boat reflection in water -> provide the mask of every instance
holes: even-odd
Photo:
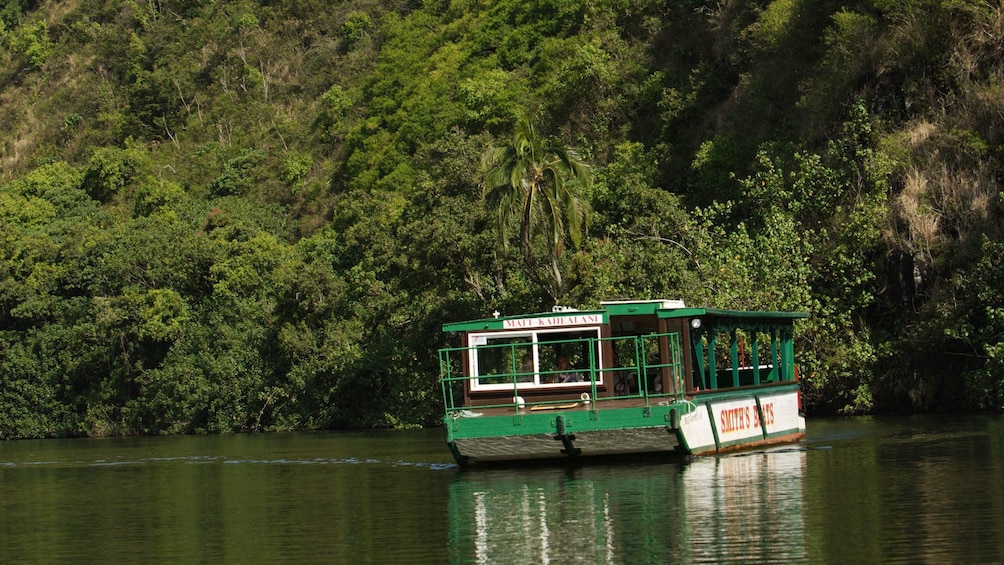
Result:
[[[449,503],[450,553],[452,563],[645,562],[788,562],[805,560],[803,489],[806,453],[797,447],[719,457],[696,459],[688,463],[644,463],[566,468],[490,469],[459,473],[451,486]]]

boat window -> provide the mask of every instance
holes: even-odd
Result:
[[[496,390],[508,388],[565,387],[588,382],[595,372],[590,370],[591,363],[599,363],[599,327],[570,329],[470,334],[470,362],[472,370],[471,390]]]
[[[513,380],[517,382],[533,382],[535,369],[533,359],[533,348],[532,335],[517,335],[504,337],[485,337],[476,349],[476,365],[479,376],[478,383],[485,385],[512,384]]]

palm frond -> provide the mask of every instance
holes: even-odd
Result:
[[[517,118],[512,137],[506,144],[489,147],[482,156],[482,195],[486,202],[497,214],[499,233],[504,245],[508,242],[507,234],[517,231],[527,267],[532,269],[534,262],[530,244],[534,231],[543,228],[552,273],[560,293],[562,284],[558,262],[566,235],[576,247],[580,246],[584,227],[588,227],[591,210],[583,192],[591,186],[592,178],[591,169],[574,150],[552,143],[537,133],[529,119],[522,116]]]

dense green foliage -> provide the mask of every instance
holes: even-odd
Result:
[[[434,350],[448,342],[438,328],[446,321],[550,308],[555,298],[570,306],[595,307],[601,299],[666,297],[716,307],[810,310],[813,318],[798,327],[802,375],[810,412],[1003,408],[1004,398],[1004,241],[1000,179],[1004,144],[1004,7],[984,0],[729,1],[581,0],[357,0],[334,4],[309,1],[89,0],[53,3],[7,0],[0,7],[0,437],[299,429],[430,424],[440,411]],[[481,159],[486,149],[511,139],[516,116],[526,116],[555,146],[575,148],[593,168],[593,184],[577,187],[594,213],[580,245],[557,257],[564,285],[545,289],[518,249],[498,244],[494,211],[481,200]],[[547,257],[550,241],[533,238],[533,256]]]

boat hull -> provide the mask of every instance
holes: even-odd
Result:
[[[447,441],[458,463],[465,465],[517,461],[652,454],[710,455],[767,445],[797,442],[804,436],[805,424],[798,411],[798,387],[795,382],[770,386],[698,394],[686,400],[676,401],[653,398],[635,407],[613,402],[585,402],[553,409],[535,411],[514,406],[509,412],[453,413],[446,418]]]

